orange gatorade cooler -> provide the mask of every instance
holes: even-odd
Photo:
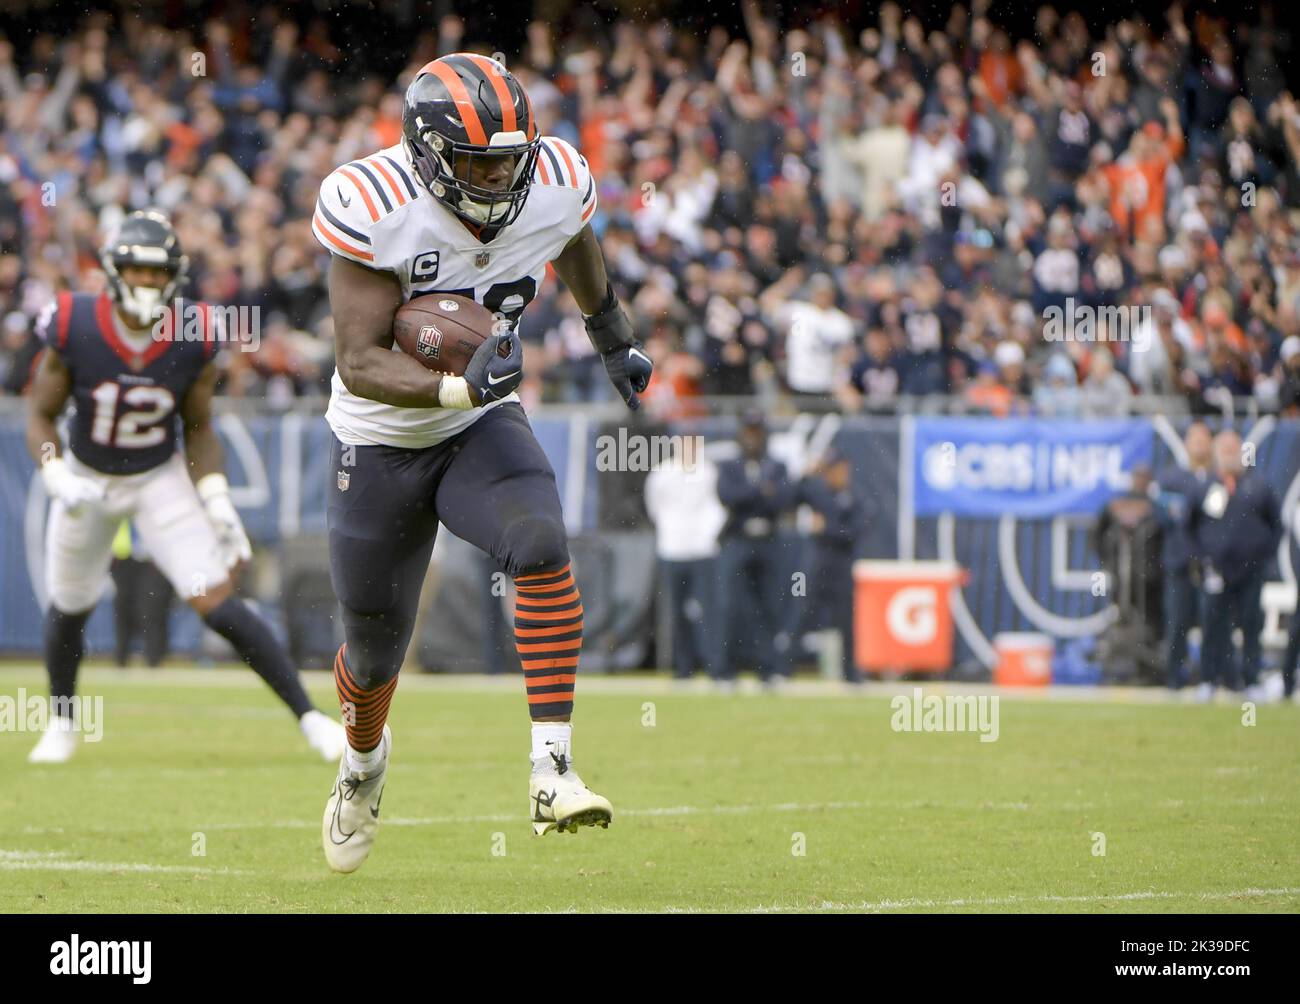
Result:
[[[858,560],[854,565],[854,658],[858,667],[866,671],[909,670],[940,672],[950,667],[953,655],[953,625],[950,603],[950,591],[964,583],[967,573],[954,562]]]
[[[1051,671],[1054,643],[1051,636],[1039,633],[1006,632],[995,635],[993,643],[997,658],[997,663],[993,673],[993,683],[1004,686],[1047,686],[1051,681]]]

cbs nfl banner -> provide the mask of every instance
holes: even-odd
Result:
[[[1097,513],[1114,494],[1127,490],[1134,466],[1153,463],[1154,436],[1150,422],[1139,420],[1067,420],[916,417],[914,424],[914,503],[916,516],[935,516],[945,513],[969,517],[997,517],[1046,518],[1066,514]]]

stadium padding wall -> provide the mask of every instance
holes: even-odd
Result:
[[[946,420],[805,415],[773,423],[772,450],[798,472],[831,441],[853,460],[855,484],[874,510],[859,544],[860,557],[954,558],[972,574],[960,597],[958,661],[972,665],[990,660],[989,640],[1000,631],[1044,630],[1059,637],[1091,637],[1103,621],[1108,600],[1094,596],[1085,583],[1099,564],[1086,538],[1090,516],[1078,514],[1053,518],[911,517],[907,483],[920,458],[905,456],[904,445],[915,441],[915,423]],[[584,417],[542,414],[530,420],[555,470],[578,564],[609,563],[611,568],[590,567],[582,587],[590,621],[606,626],[589,637],[591,669],[626,669],[649,657],[653,587],[649,526],[639,502],[644,472],[598,472],[596,460],[601,435],[617,435],[618,426]],[[264,564],[257,591],[281,633],[286,624],[277,589],[303,551],[322,569],[329,431],[318,415],[240,416],[228,412],[219,418],[235,499]],[[39,551],[47,503],[24,445],[21,415],[11,412],[0,419],[0,653],[34,655],[40,649],[42,587]],[[469,548],[451,540],[438,551],[444,565],[426,603],[432,610],[417,652],[419,663],[434,669],[480,669],[475,599],[465,596],[489,569],[474,567]],[[1256,450],[1256,464],[1284,501],[1288,527],[1300,489],[1300,423],[1266,418],[1238,424]],[[720,458],[733,451],[734,420],[717,417],[675,427],[629,424],[630,434],[703,434],[709,453]],[[1185,423],[1135,418],[1152,426],[1150,462],[1156,473],[1175,462],[1173,450]],[[179,603],[173,615],[173,651],[220,655],[201,639],[198,621]],[[108,652],[113,637],[108,593],[90,622],[89,643],[92,652]],[[1268,579],[1291,579],[1300,557],[1289,533]],[[638,573],[619,577],[628,587],[608,588],[613,567]],[[439,658],[440,640],[457,658]],[[791,559],[797,568],[803,559],[796,550]]]

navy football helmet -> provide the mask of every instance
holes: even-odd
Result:
[[[529,98],[519,81],[498,61],[474,53],[454,53],[425,64],[408,87],[404,101],[403,136],[418,176],[433,197],[450,211],[474,227],[502,228],[513,222],[524,208],[541,143]],[[472,184],[472,169],[478,158],[516,157],[509,186],[500,191]]]
[[[142,326],[152,323],[157,317],[158,311],[168,305],[185,281],[188,273],[188,257],[182,253],[179,239],[169,220],[160,212],[148,210],[133,212],[125,217],[100,252],[100,263],[107,277],[109,296],[123,311],[139,320]],[[129,285],[122,276],[121,269],[131,265],[159,267],[169,271],[170,279],[161,289]]]

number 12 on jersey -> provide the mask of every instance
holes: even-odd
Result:
[[[159,386],[134,386],[124,390],[118,382],[105,381],[95,387],[91,395],[95,403],[91,432],[92,440],[101,445],[129,449],[143,449],[163,443],[167,431],[162,423],[173,414],[175,406],[175,397],[167,388]]]

